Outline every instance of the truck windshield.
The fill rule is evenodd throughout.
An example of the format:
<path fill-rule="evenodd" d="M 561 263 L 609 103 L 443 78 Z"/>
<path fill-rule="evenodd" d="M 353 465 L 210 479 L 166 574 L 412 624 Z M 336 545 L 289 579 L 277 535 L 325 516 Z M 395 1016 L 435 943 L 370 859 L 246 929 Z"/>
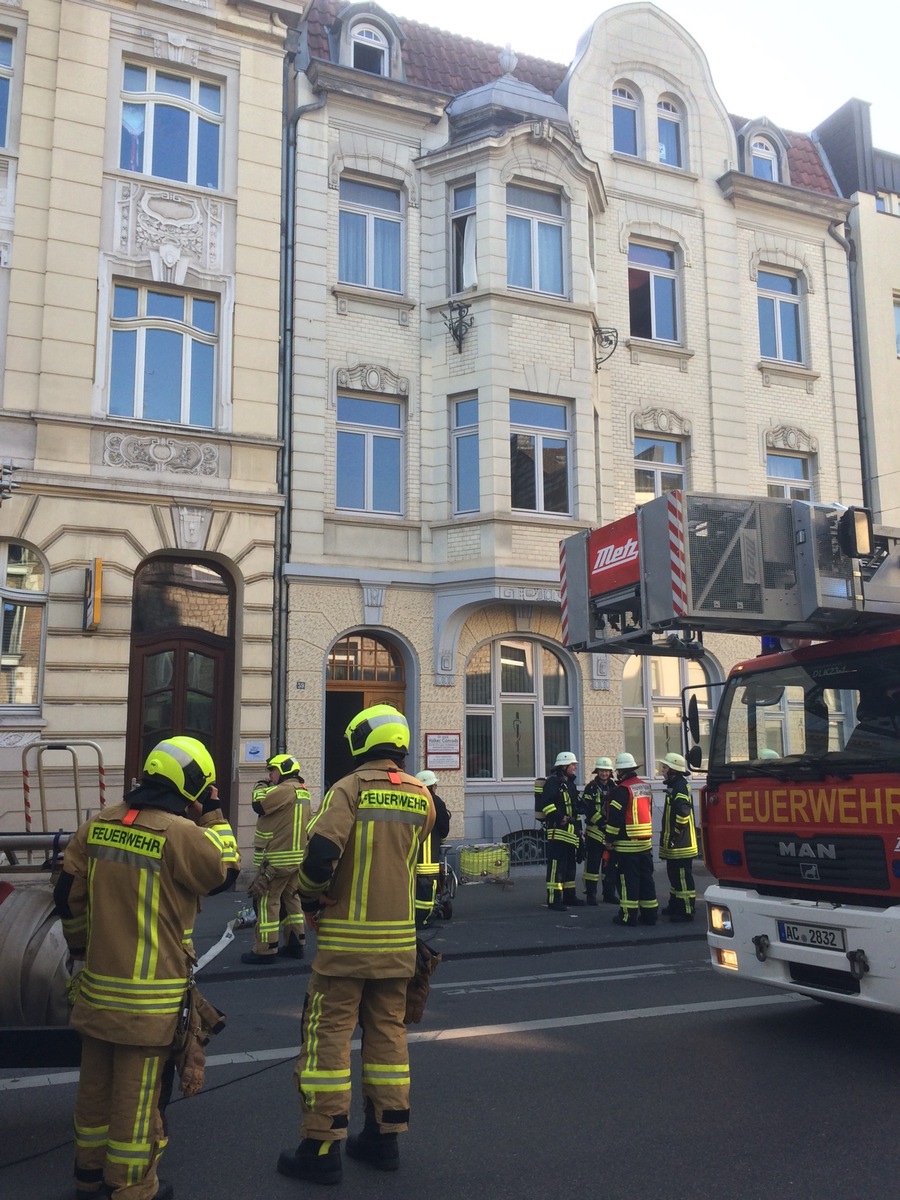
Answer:
<path fill-rule="evenodd" d="M 709 765 L 710 775 L 725 778 L 754 774 L 796 776 L 805 772 L 852 774 L 900 771 L 900 647 L 861 654 L 849 654 L 735 676 L 727 684 L 716 719 Z"/>

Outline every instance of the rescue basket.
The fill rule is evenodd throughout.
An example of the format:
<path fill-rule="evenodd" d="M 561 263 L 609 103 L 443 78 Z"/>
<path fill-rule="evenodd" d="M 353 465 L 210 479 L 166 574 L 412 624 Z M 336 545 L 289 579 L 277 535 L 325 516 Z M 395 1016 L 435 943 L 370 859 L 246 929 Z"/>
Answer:
<path fill-rule="evenodd" d="M 462 883 L 489 881 L 507 883 L 510 878 L 510 854 L 509 847 L 503 843 L 464 845 L 459 849 L 459 876 Z"/>

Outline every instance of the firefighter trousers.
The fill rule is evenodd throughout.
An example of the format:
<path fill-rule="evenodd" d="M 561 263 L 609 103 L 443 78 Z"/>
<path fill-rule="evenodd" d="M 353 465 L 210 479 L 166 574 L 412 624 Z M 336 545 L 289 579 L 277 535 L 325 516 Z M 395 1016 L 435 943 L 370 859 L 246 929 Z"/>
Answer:
<path fill-rule="evenodd" d="M 655 923 L 658 915 L 658 902 L 655 888 L 653 868 L 653 853 L 649 849 L 645 851 L 619 851 L 616 855 L 621 912 L 624 920 L 633 920 L 638 917 L 645 923 Z"/>
<path fill-rule="evenodd" d="M 616 901 L 618 898 L 616 890 L 616 875 L 612 867 L 610 852 L 604 857 L 605 849 L 603 841 L 587 836 L 585 840 L 585 862 L 583 874 L 586 895 L 596 897 L 599 882 L 602 878 L 602 894 L 605 901 Z"/>
<path fill-rule="evenodd" d="M 301 1136 L 324 1141 L 343 1140 L 347 1135 L 351 1102 L 350 1043 L 357 1024 L 362 1028 L 362 1089 L 367 1110 L 371 1110 L 382 1134 L 408 1130 L 410 1081 L 406 1027 L 404 1023 L 408 978 L 356 978 L 321 975 L 313 970 L 304 1004 L 301 1051 L 294 1072 L 301 1099 Z"/>
<path fill-rule="evenodd" d="M 547 899 L 548 905 L 560 905 L 564 903 L 566 894 L 574 896 L 576 869 L 576 845 L 556 839 L 547 839 L 547 864 L 546 871 Z"/>
<path fill-rule="evenodd" d="M 171 1047 L 146 1047 L 115 1044 L 82 1034 L 82 1057 L 74 1117 L 75 1135 L 75 1178 L 77 1191 L 92 1193 L 104 1182 L 111 1187 L 114 1200 L 151 1200 L 158 1190 L 157 1163 L 167 1142 L 164 1120 L 159 1108 L 160 1089 L 164 1067 L 171 1054 Z"/>
<path fill-rule="evenodd" d="M 672 916 L 693 916 L 697 897 L 692 869 L 693 857 L 676 859 L 667 859 L 666 864 L 670 890 L 669 903 L 666 911 Z"/>
<path fill-rule="evenodd" d="M 305 940 L 305 926 L 298 889 L 298 875 L 296 867 L 290 871 L 278 873 L 272 879 L 266 891 L 256 902 L 257 918 L 253 951 L 261 955 L 274 955 L 277 951 L 281 930 L 285 943 L 293 940 L 303 944 Z"/>

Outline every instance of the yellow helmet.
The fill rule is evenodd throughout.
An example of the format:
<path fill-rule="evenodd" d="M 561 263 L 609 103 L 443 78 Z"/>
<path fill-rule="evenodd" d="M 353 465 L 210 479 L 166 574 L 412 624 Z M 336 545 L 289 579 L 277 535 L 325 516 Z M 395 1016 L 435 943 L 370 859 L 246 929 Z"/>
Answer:
<path fill-rule="evenodd" d="M 143 769 L 145 779 L 167 781 L 189 802 L 195 802 L 210 784 L 215 782 L 216 772 L 211 755 L 204 745 L 196 739 L 188 736 L 174 736 L 157 744 L 147 757 Z"/>
<path fill-rule="evenodd" d="M 405 716 L 390 704 L 378 704 L 365 709 L 352 719 L 344 731 L 353 757 L 359 757 L 378 746 L 392 747 L 407 752 L 410 740 L 409 727 Z"/>
<path fill-rule="evenodd" d="M 301 772 L 301 765 L 299 760 L 288 754 L 277 754 L 272 756 L 268 759 L 266 764 L 269 769 L 277 769 L 282 779 L 299 776 Z"/>

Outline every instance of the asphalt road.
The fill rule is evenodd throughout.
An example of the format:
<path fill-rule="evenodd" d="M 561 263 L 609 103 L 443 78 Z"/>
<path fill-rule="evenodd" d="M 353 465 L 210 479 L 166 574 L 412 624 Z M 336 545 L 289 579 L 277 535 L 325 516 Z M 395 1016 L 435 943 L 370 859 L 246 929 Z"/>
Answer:
<path fill-rule="evenodd" d="M 170 1108 L 170 1141 L 161 1174 L 174 1182 L 179 1200 L 233 1200 L 327 1194 L 369 1198 L 535 1200 L 559 1196 L 633 1200 L 850 1200 L 894 1194 L 900 1139 L 897 1055 L 900 1025 L 894 1018 L 787 996 L 715 976 L 709 967 L 701 925 L 624 931 L 610 925 L 608 907 L 556 915 L 540 908 L 540 879 L 519 875 L 513 889 L 491 885 L 460 891 L 454 917 L 432 936 L 445 953 L 424 1021 L 410 1033 L 414 1123 L 401 1144 L 401 1171 L 387 1176 L 348 1160 L 340 1189 L 324 1190 L 281 1178 L 273 1169 L 278 1152 L 298 1138 L 298 1104 L 291 1077 L 307 964 L 241 970 L 239 956 L 252 937 L 244 930 L 207 971 L 203 990 L 230 1015 L 228 1027 L 212 1045 L 205 1092 Z M 18 1200 L 62 1200 L 70 1190 L 72 1072 L 0 1072 L 0 1195 Z M 206 910 L 198 943 L 212 944 L 235 903 L 227 896 Z M 354 1126 L 360 1121 L 359 1057 L 354 1053 Z"/>

